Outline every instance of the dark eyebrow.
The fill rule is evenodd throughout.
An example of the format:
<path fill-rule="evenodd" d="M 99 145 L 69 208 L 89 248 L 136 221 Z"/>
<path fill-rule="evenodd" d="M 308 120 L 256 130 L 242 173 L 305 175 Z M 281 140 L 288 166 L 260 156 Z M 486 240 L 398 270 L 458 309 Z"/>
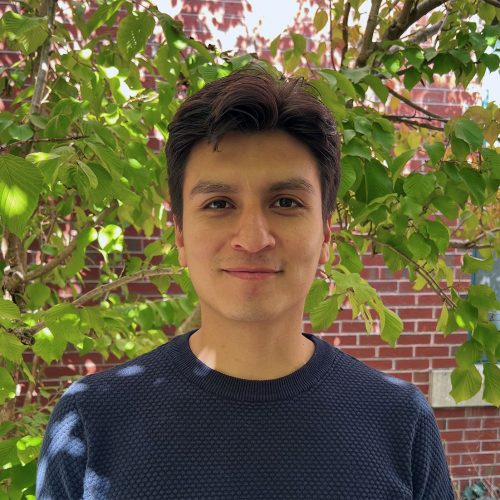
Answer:
<path fill-rule="evenodd" d="M 209 194 L 213 193 L 234 194 L 239 191 L 236 187 L 231 185 L 214 181 L 199 181 L 192 189 L 189 196 L 191 198 L 198 194 Z M 314 189 L 311 183 L 310 183 L 305 179 L 301 177 L 295 177 L 282 180 L 271 184 L 268 189 L 269 192 L 274 192 L 291 190 L 296 191 L 305 191 L 314 194 Z"/>

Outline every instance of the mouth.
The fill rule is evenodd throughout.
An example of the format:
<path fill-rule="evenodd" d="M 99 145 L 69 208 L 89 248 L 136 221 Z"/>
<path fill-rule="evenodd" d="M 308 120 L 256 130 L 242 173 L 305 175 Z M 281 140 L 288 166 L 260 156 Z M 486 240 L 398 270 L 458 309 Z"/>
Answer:
<path fill-rule="evenodd" d="M 278 275 L 282 271 L 278 271 L 267 269 L 247 269 L 239 268 L 237 269 L 223 269 L 224 273 L 236 278 L 240 279 L 251 280 L 263 280 L 272 278 Z"/>

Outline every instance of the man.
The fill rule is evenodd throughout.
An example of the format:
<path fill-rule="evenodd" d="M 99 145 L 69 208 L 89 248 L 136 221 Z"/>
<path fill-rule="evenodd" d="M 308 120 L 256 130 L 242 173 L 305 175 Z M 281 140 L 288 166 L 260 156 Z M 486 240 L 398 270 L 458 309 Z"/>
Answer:
<path fill-rule="evenodd" d="M 339 142 L 331 115 L 301 80 L 278 80 L 256 67 L 242 70 L 209 85 L 185 101 L 171 123 L 167 151 L 170 190 L 180 264 L 188 268 L 201 305 L 201 327 L 121 366 L 87 377 L 72 385 L 56 406 L 48 426 L 39 461 L 37 498 L 182 499 L 453 499 L 452 488 L 439 434 L 431 409 L 418 388 L 372 369 L 312 335 L 301 332 L 305 299 L 318 268 L 329 259 L 331 217 L 339 178 Z"/>

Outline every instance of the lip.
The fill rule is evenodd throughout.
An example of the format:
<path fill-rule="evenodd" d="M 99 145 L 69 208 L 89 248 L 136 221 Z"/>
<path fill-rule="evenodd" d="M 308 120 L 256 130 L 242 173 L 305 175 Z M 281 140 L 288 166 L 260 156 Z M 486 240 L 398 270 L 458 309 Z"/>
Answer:
<path fill-rule="evenodd" d="M 223 271 L 229 275 L 239 279 L 250 280 L 260 280 L 269 279 L 277 275 L 281 271 L 277 271 L 270 269 L 250 269 L 238 268 L 236 269 L 224 269 Z"/>

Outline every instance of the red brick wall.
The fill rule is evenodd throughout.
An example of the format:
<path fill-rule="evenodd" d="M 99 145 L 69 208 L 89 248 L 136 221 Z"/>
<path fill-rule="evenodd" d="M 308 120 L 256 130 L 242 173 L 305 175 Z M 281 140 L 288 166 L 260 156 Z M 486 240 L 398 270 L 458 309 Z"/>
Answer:
<path fill-rule="evenodd" d="M 363 275 L 378 291 L 385 304 L 398 313 L 404 322 L 404 332 L 395 348 L 387 346 L 376 333 L 366 335 L 363 321 L 352 320 L 350 310 L 343 311 L 329 330 L 321 334 L 322 338 L 373 367 L 416 384 L 424 393 L 428 394 L 430 373 L 434 369 L 454 367 L 454 351 L 466 338 L 466 333 L 455 334 L 445 339 L 441 333 L 436 333 L 436 324 L 443 302 L 429 289 L 417 293 L 401 274 L 394 275 L 385 268 L 381 256 L 365 256 Z M 500 477 L 500 412 L 492 407 L 435 409 L 435 413 L 445 447 L 451 473 L 459 491 L 475 479 L 483 478 L 497 485 Z M 212 34 L 215 30 L 228 31 L 245 22 L 245 15 L 254 9 L 252 1 L 234 0 L 170 0 L 170 7 L 183 22 L 186 30 L 196 38 L 207 42 L 214 41 Z M 444 116 L 454 116 L 463 112 L 464 107 L 477 103 L 477 96 L 456 88 L 450 89 L 444 81 L 430 88 L 416 87 L 411 94 L 413 100 Z M 83 375 L 108 368 L 120 360 L 112 358 L 105 361 L 97 353 L 79 357 L 76 353 L 68 352 L 62 361 L 49 366 L 45 374 L 47 382 L 57 384 L 60 376 L 77 374 Z M 294 30 L 307 35 L 310 46 L 315 44 L 311 20 L 316 8 L 312 8 L 307 1 L 290 2 L 297 7 Z M 261 56 L 270 57 L 268 48 L 270 40 L 253 32 L 250 37 L 239 37 L 237 43 L 239 49 L 245 51 L 252 42 Z M 150 240 L 128 232 L 128 249 L 139 255 Z M 157 288 L 148 282 L 131 284 L 130 292 L 142 293 L 151 298 L 158 298 Z M 89 269 L 85 289 L 96 287 L 99 265 L 99 254 L 94 254 L 94 263 Z M 448 258 L 465 290 L 469 282 L 459 275 L 461 255 L 453 251 Z M 10 66 L 19 55 L 0 46 L 0 66 Z M 10 105 L 9 96 L 1 96 L 0 110 Z M 0 2 L 0 11 L 11 6 L 10 2 Z M 312 331 L 306 317 L 303 331 Z M 402 107 L 401 114 L 411 114 L 412 110 Z M 175 286 L 170 291 L 175 294 L 181 291 Z M 28 353 L 25 360 L 30 361 L 32 356 Z M 316 5 L 325 3 L 317 0 Z"/>

